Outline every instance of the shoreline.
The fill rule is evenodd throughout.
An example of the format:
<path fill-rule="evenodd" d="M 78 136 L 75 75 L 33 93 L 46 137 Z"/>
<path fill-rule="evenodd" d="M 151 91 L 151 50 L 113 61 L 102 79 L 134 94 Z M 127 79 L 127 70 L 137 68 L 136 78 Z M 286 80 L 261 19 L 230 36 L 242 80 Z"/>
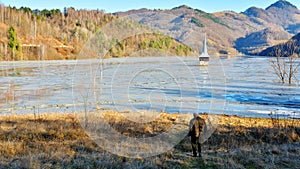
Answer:
<path fill-rule="evenodd" d="M 263 114 L 266 116 L 259 116 L 243 115 L 219 113 L 214 114 L 214 113 L 201 112 L 200 114 L 210 115 L 219 116 L 229 116 L 243 118 L 263 119 L 271 119 L 273 118 L 285 120 L 300 120 L 300 112 L 291 112 L 288 114 L 283 114 L 271 112 L 268 114 Z M 38 115 L 44 116 L 52 114 L 64 115 L 65 114 L 75 115 L 79 113 L 80 112 L 72 111 L 65 111 L 63 112 L 49 112 L 29 113 L 14 113 L 16 114 L 8 113 L 0 113 L 0 120 L 1 118 L 1 117 L 12 116 L 40 116 Z M 186 113 L 188 112 L 182 113 L 174 112 L 170 112 L 162 111 L 164 112 L 149 111 L 150 112 L 163 113 L 170 114 L 174 114 L 191 115 L 194 113 Z M 97 111 L 101 110 L 102 111 L 112 111 L 108 109 L 97 109 Z M 123 112 L 130 112 L 126 110 L 127 111 L 120 111 Z M 146 113 L 148 110 L 145 110 Z M 293 116 L 290 114 L 294 114 Z"/>

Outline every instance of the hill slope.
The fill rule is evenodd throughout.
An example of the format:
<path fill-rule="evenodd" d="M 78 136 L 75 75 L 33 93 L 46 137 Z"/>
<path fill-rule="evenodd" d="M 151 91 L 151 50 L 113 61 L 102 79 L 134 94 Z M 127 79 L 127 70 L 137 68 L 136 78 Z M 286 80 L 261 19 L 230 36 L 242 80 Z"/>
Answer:
<path fill-rule="evenodd" d="M 76 59 L 82 57 L 80 52 L 92 36 L 100 32 L 106 31 L 106 33 L 113 31 L 106 28 L 108 24 L 114 22 L 118 28 L 114 30 L 114 35 L 103 40 L 103 45 L 99 45 L 106 48 L 97 50 L 107 51 L 102 57 L 122 57 L 131 55 L 128 51 L 141 50 L 142 44 L 146 43 L 143 48 L 149 48 L 169 50 L 172 55 L 193 55 L 193 50 L 183 44 L 179 43 L 175 40 L 171 38 L 168 39 L 170 49 L 162 47 L 163 39 L 167 39 L 166 35 L 154 34 L 145 34 L 145 36 L 139 36 L 136 38 L 125 37 L 120 39 L 117 35 L 121 34 L 121 32 L 131 28 L 139 30 L 143 27 L 139 24 L 120 19 L 116 15 L 107 14 L 99 10 L 76 10 L 73 8 L 66 8 L 63 13 L 59 10 L 46 10 L 40 11 L 22 7 L 18 9 L 0 5 L 0 34 L 0 60 L 41 60 L 64 59 Z M 120 48 L 121 43 L 124 43 L 126 50 Z M 157 45 L 152 45 L 145 40 L 150 39 L 152 43 Z M 86 57 L 93 57 L 91 56 L 83 56 Z"/>
<path fill-rule="evenodd" d="M 213 13 L 209 13 L 183 5 L 169 10 L 159 10 L 153 11 L 143 8 L 143 9 L 117 13 L 120 16 L 128 16 L 138 22 L 149 26 L 162 32 L 166 32 L 170 36 L 180 41 L 189 45 L 194 49 L 201 53 L 202 44 L 201 42 L 205 33 L 206 33 L 209 41 L 208 48 L 210 53 L 215 54 L 225 53 L 232 54 L 242 53 L 249 54 L 255 54 L 269 47 L 286 41 L 299 31 L 300 25 L 300 12 L 297 7 L 287 1 L 279 0 L 265 9 L 255 7 L 251 7 L 244 12 L 238 13 L 231 11 L 226 11 Z M 186 24 L 189 22 L 195 26 L 193 26 Z"/>
<path fill-rule="evenodd" d="M 203 11 L 186 6 L 182 6 L 169 10 L 161 10 L 155 11 L 149 10 L 145 11 L 145 9 L 131 11 L 119 13 L 117 15 L 122 17 L 126 16 L 142 24 L 144 24 L 152 28 L 160 31 L 183 43 L 188 45 L 200 54 L 204 37 L 205 32 L 208 40 L 208 47 L 209 53 L 214 54 L 224 53 L 235 54 L 239 53 L 234 49 L 234 40 L 248 33 L 259 30 L 264 28 L 264 26 L 259 25 L 250 21 L 245 15 L 233 12 L 229 12 L 207 13 Z"/>
<path fill-rule="evenodd" d="M 289 40 L 287 42 L 276 45 L 268 48 L 259 53 L 258 55 L 265 56 L 276 56 L 278 55 L 283 57 L 287 57 L 293 55 L 295 53 L 300 53 L 300 47 L 299 49 L 300 43 L 300 33 L 299 33 L 293 37 Z"/>
<path fill-rule="evenodd" d="M 235 47 L 241 52 L 242 52 L 246 54 L 255 54 L 261 50 L 279 43 L 285 42 L 287 37 L 293 36 L 281 28 L 267 28 L 260 31 L 249 34 L 242 38 L 238 38 L 235 42 Z"/>
<path fill-rule="evenodd" d="M 300 10 L 294 5 L 284 0 L 279 0 L 265 9 L 258 8 L 254 7 L 248 8 L 244 13 L 251 21 L 261 25 L 265 25 L 266 29 L 258 30 L 260 31 L 250 33 L 246 37 L 240 38 L 235 42 L 237 50 L 244 53 L 249 54 L 256 54 L 267 48 L 278 44 L 286 41 L 290 38 L 295 34 L 300 32 Z"/>

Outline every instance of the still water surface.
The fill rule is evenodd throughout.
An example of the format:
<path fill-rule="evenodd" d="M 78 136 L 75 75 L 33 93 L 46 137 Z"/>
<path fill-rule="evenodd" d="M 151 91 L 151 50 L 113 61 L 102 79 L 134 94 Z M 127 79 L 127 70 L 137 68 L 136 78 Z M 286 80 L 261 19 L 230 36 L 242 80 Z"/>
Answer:
<path fill-rule="evenodd" d="M 269 117 L 270 111 L 276 111 L 280 114 L 299 117 L 300 113 L 291 113 L 300 111 L 300 89 L 297 81 L 292 85 L 282 85 L 278 80 L 271 67 L 269 58 L 259 57 L 245 57 L 221 58 L 212 59 L 209 67 L 199 67 L 196 57 L 159 57 L 91 60 L 69 61 L 37 61 L 15 62 L 0 62 L 0 110 L 1 114 L 22 113 L 61 112 L 70 112 L 86 110 L 92 111 L 98 108 L 112 109 L 120 111 L 127 110 L 133 111 L 148 110 L 174 112 L 205 112 L 257 117 Z M 295 77 L 300 77 L 299 71 Z"/>

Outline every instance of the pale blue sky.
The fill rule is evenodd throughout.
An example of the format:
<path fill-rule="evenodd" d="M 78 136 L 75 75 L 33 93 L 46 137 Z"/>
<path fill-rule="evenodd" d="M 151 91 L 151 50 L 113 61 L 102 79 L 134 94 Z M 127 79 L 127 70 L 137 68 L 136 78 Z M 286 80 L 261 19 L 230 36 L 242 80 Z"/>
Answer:
<path fill-rule="evenodd" d="M 180 0 L 0 0 L 0 4 L 1 3 L 7 6 L 15 6 L 18 8 L 22 6 L 29 7 L 32 9 L 61 9 L 61 10 L 65 7 L 73 7 L 77 9 L 102 9 L 106 12 L 110 12 L 125 11 L 132 9 L 146 8 L 153 9 L 170 9 L 184 4 L 195 8 L 203 10 L 207 12 L 214 12 L 228 10 L 232 10 L 237 12 L 241 12 L 252 6 L 255 6 L 261 8 L 265 8 L 278 0 L 184 0 L 186 1 Z M 299 8 L 300 6 L 300 0 L 287 0 Z"/>

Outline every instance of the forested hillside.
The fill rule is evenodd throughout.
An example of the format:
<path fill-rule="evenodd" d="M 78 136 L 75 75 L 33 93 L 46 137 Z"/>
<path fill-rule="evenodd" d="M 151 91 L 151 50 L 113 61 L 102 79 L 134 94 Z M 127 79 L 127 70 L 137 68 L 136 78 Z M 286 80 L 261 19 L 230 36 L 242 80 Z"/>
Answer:
<path fill-rule="evenodd" d="M 101 10 L 77 10 L 73 8 L 64 8 L 63 12 L 57 9 L 49 10 L 33 10 L 26 7 L 22 7 L 18 9 L 14 7 L 7 7 L 0 4 L 0 60 L 42 60 L 65 59 L 76 59 L 83 46 L 93 34 L 100 31 L 107 24 L 114 20 L 118 19 L 118 16 L 110 14 L 106 14 Z M 109 42 L 111 45 L 109 50 L 105 57 L 122 57 L 130 55 L 129 51 L 133 52 L 132 47 L 136 50 L 143 48 L 147 48 L 168 49 L 163 40 L 167 39 L 170 40 L 170 50 L 175 55 L 184 55 L 191 54 L 192 50 L 186 46 L 179 43 L 172 39 L 168 39 L 167 37 L 158 33 L 156 34 L 146 34 L 143 36 L 138 36 L 142 39 L 130 38 L 120 40 L 113 38 L 113 42 Z M 150 40 L 147 36 L 151 37 Z M 124 47 L 126 47 L 126 52 Z"/>

